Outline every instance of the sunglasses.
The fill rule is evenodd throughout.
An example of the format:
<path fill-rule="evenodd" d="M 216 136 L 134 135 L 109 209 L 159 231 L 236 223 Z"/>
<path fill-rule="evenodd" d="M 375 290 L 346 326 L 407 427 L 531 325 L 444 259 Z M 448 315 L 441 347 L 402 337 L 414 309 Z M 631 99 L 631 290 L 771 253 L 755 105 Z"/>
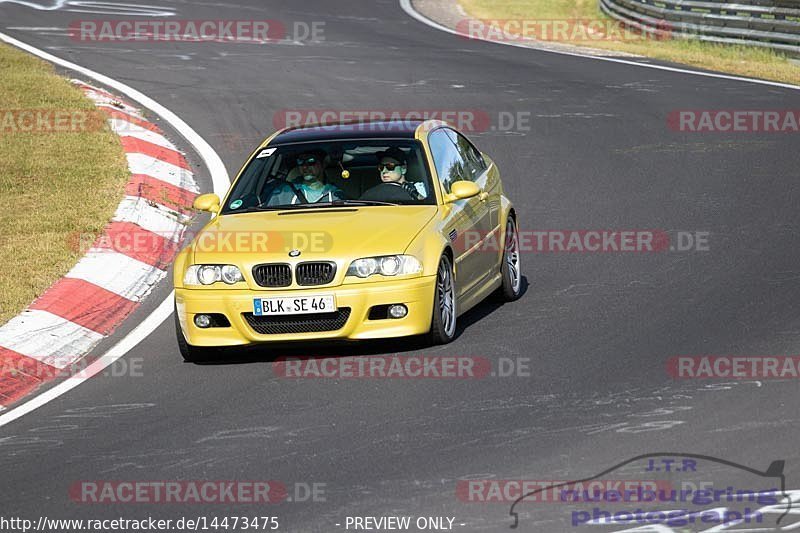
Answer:
<path fill-rule="evenodd" d="M 303 158 L 297 158 L 296 162 L 298 166 L 308 165 L 312 165 L 316 164 L 318 160 L 317 158 L 312 156 L 313 157 Z"/>
<path fill-rule="evenodd" d="M 389 171 L 393 171 L 398 167 L 403 166 L 402 164 L 398 163 L 380 163 L 382 164 L 378 164 L 378 168 L 379 172 L 383 170 L 384 168 L 388 170 Z"/>

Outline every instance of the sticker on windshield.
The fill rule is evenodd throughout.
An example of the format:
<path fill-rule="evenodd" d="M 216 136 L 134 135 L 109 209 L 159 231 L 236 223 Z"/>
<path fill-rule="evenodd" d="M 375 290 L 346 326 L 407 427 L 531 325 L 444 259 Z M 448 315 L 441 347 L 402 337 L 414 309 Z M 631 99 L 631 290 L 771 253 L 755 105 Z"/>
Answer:
<path fill-rule="evenodd" d="M 255 157 L 258 159 L 265 158 L 270 156 L 275 152 L 277 148 L 268 148 L 263 150 Z"/>
<path fill-rule="evenodd" d="M 232 201 L 229 207 L 234 210 L 240 208 L 243 203 L 243 201 L 239 199 Z"/>

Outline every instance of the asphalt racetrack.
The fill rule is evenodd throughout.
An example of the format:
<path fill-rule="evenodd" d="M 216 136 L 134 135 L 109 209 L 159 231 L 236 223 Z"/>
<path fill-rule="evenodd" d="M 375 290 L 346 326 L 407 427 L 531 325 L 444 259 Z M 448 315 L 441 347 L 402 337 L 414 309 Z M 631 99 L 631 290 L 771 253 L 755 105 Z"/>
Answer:
<path fill-rule="evenodd" d="M 786 489 L 800 489 L 798 379 L 673 379 L 666 370 L 670 357 L 685 355 L 794 355 L 800 345 L 800 230 L 798 224 L 800 152 L 797 133 L 690 133 L 669 128 L 668 116 L 678 110 L 798 109 L 800 96 L 797 90 L 646 68 L 463 39 L 431 28 L 408 16 L 396 1 L 289 0 L 213 2 L 154 0 L 178 19 L 274 20 L 324 24 L 324 39 L 299 43 L 79 42 L 63 31 L 76 19 L 104 16 L 0 2 L 1 31 L 45 51 L 126 83 L 174 111 L 216 149 L 232 177 L 257 143 L 272 132 L 285 109 L 372 109 L 474 110 L 490 118 L 491 125 L 468 135 L 499 164 L 508 196 L 516 203 L 520 230 L 656 230 L 707 236 L 707 246 L 653 253 L 523 253 L 526 294 L 512 305 L 482 304 L 461 318 L 457 340 L 434 349 L 409 341 L 249 350 L 235 361 L 185 365 L 176 347 L 173 321 L 168 319 L 124 358 L 141 363 L 141 371 L 98 377 L 0 429 L 0 508 L 4 517 L 105 519 L 246 516 L 278 517 L 281 532 L 328 532 L 355 528 L 347 517 L 451 517 L 453 530 L 508 531 L 510 500 L 488 503 L 470 500 L 457 490 L 468 480 L 570 480 L 586 478 L 637 455 L 660 452 L 704 454 L 765 471 L 772 460 L 785 460 Z M 472 356 L 491 359 L 494 375 L 471 379 L 286 379 L 274 371 L 276 355 Z M 277 480 L 287 487 L 289 501 L 268 505 L 236 503 L 88 503 L 75 500 L 75 483 L 99 481 Z M 617 531 L 636 526 L 573 525 L 570 506 L 527 502 L 520 506 L 520 531 Z M 695 476 L 723 484 L 749 485 L 751 474 L 717 465 Z M 167 280 L 118 333 L 117 339 L 143 319 L 172 289 Z M 211 191 L 210 175 L 190 151 L 202 190 Z M 527 125 L 499 123 L 501 117 L 530 117 Z"/>

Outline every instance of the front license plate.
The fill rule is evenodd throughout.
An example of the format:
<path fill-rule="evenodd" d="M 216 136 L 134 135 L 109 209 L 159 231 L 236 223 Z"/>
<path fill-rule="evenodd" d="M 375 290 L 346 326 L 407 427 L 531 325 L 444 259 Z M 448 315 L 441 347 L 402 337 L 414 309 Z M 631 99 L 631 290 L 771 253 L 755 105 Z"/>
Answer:
<path fill-rule="evenodd" d="M 254 316 L 285 315 L 321 313 L 328 313 L 337 311 L 334 295 L 313 295 L 315 296 L 291 297 L 259 298 L 254 299 Z"/>

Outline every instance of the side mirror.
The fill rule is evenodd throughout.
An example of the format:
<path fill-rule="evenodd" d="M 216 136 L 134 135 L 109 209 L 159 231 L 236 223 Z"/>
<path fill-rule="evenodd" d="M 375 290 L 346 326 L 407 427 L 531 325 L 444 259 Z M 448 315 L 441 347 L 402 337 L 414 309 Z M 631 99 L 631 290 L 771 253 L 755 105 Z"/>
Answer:
<path fill-rule="evenodd" d="M 450 203 L 458 200 L 471 198 L 480 194 L 481 190 L 477 184 L 470 181 L 462 180 L 451 183 L 451 193 L 445 196 L 445 203 Z"/>
<path fill-rule="evenodd" d="M 215 193 L 208 193 L 196 197 L 193 203 L 194 209 L 214 213 L 220 212 L 220 199 Z"/>

